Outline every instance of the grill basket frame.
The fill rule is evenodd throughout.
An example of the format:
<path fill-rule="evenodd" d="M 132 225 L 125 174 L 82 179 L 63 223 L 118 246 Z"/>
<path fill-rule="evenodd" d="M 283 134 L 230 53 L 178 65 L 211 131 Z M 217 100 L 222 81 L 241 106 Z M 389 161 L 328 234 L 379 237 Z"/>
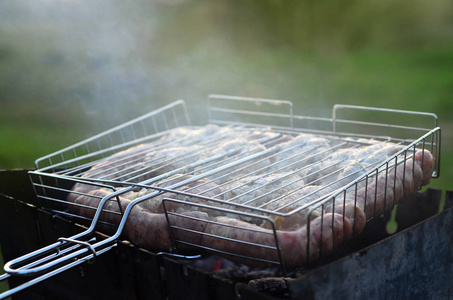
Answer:
<path fill-rule="evenodd" d="M 309 208 L 309 216 L 318 209 L 326 213 L 328 204 L 335 203 L 336 198 L 345 198 L 348 191 L 357 190 L 359 185 L 384 172 L 388 174 L 392 164 L 399 163 L 397 157 L 401 154 L 406 155 L 418 149 L 429 149 L 435 159 L 434 178 L 440 176 L 440 129 L 437 125 L 437 118 L 434 114 L 426 113 L 345 105 L 334 105 L 331 118 L 294 115 L 293 104 L 287 101 L 214 95 L 209 95 L 208 100 L 208 124 L 229 125 L 252 127 L 266 126 L 272 131 L 295 133 L 305 133 L 343 137 L 370 138 L 402 143 L 406 145 L 400 152 L 359 178 L 351 182 L 335 193 L 321 199 Z M 67 204 L 64 197 L 74 183 L 84 183 L 112 190 L 110 197 L 114 202 L 123 192 L 114 187 L 118 182 L 100 182 L 95 179 L 77 177 L 76 173 L 60 175 L 61 170 L 78 166 L 82 171 L 99 160 L 116 152 L 149 140 L 154 140 L 164 135 L 172 129 L 191 125 L 185 102 L 180 100 L 88 139 L 36 160 L 36 170 L 29 173 L 35 192 L 41 203 L 41 207 L 54 213 L 72 217 L 83 217 L 70 215 L 65 208 Z M 427 120 L 433 127 L 409 126 L 398 124 L 372 122 L 341 117 L 341 113 L 355 111 L 386 115 L 394 115 Z M 256 213 L 238 212 L 235 208 L 241 205 L 228 204 L 228 208 L 214 207 L 203 207 L 224 213 L 245 215 L 250 218 L 260 219 L 264 222 L 269 222 L 275 241 L 274 251 L 279 259 L 268 263 L 281 267 L 282 274 L 288 274 L 279 247 L 276 228 L 273 219 Z M 142 186 L 158 193 L 166 190 L 142 182 L 138 183 L 123 183 L 135 188 Z M 170 203 L 200 207 L 204 206 L 196 203 L 188 203 L 166 197 L 163 201 L 164 208 Z M 404 137 L 392 137 L 379 132 L 396 130 L 409 133 Z M 264 111 L 236 109 L 236 103 L 244 103 L 248 105 L 254 105 Z M 306 122 L 322 124 L 318 128 L 302 128 L 301 124 Z M 271 121 L 264 124 L 259 121 L 237 121 L 249 118 L 264 118 Z M 168 225 L 172 233 L 176 228 L 169 220 L 169 210 L 163 209 L 168 221 Z M 114 237 L 118 239 L 124 226 L 125 221 L 117 227 Z M 178 253 L 178 244 L 185 243 L 173 236 L 174 251 Z M 379 133 L 363 134 L 363 127 L 369 127 Z M 88 246 L 86 259 L 94 257 L 96 250 L 91 250 Z M 95 224 L 103 221 L 86 219 L 93 222 L 88 231 L 94 230 Z M 184 192 L 169 188 L 171 193 L 184 195 Z M 152 124 L 151 135 L 147 132 L 145 124 Z M 202 198 L 198 195 L 185 195 L 191 197 Z M 275 113 L 275 107 L 284 111 Z M 310 231 L 310 221 L 307 225 L 308 235 Z M 57 198 L 47 195 L 57 193 Z M 229 120 L 221 119 L 228 114 Z M 343 131 L 341 127 L 345 125 L 348 129 Z M 407 139 L 410 135 L 418 138 Z M 48 201 L 56 202 L 48 206 Z M 291 214 L 280 213 L 284 217 Z M 308 243 L 307 253 L 311 252 Z M 238 253 L 225 253 L 230 256 Z M 148 198 L 144 197 L 135 204 Z M 206 249 L 215 252 L 217 249 Z M 125 134 L 125 130 L 133 132 Z M 105 149 L 106 141 L 109 146 Z M 318 252 L 323 253 L 321 247 Z M 89 251 L 94 251 L 92 256 Z M 95 150 L 91 150 L 94 144 Z"/>

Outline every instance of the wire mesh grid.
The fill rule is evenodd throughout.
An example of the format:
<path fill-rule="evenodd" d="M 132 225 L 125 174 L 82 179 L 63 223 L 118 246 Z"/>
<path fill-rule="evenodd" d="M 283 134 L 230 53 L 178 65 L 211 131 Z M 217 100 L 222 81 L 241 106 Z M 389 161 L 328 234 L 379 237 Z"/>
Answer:
<path fill-rule="evenodd" d="M 183 251 L 188 246 L 209 250 L 240 262 L 277 265 L 284 271 L 286 265 L 305 265 L 328 253 L 347 235 L 354 235 L 355 225 L 352 233 L 341 232 L 341 237 L 333 234 L 338 222 L 344 222 L 348 205 L 364 209 L 367 219 L 377 216 L 397 202 L 397 194 L 401 193 L 397 180 L 402 182 L 404 192 L 405 176 L 416 176 L 405 166 L 411 164 L 414 170 L 416 151 L 430 150 L 434 157 L 433 177 L 439 176 L 440 154 L 440 133 L 435 115 L 423 113 L 336 105 L 331 118 L 306 117 L 294 115 L 291 102 L 274 100 L 211 95 L 209 99 L 209 124 L 217 124 L 222 126 L 191 127 L 184 102 L 180 101 L 36 161 L 38 170 L 29 173 L 36 192 L 44 208 L 88 221 L 92 220 L 102 199 L 107 197 L 110 204 L 102 207 L 102 214 L 110 216 L 95 221 L 112 228 L 106 231 L 116 232 L 124 212 L 118 197 L 129 199 L 135 204 L 165 214 L 171 234 L 173 250 Z M 341 162 L 346 161 L 360 149 L 371 148 L 386 148 L 390 144 L 392 148 L 387 155 L 369 161 L 370 155 L 355 159 L 360 166 L 346 172 Z M 315 243 L 302 243 L 306 253 L 293 262 L 287 250 L 288 236 L 296 232 L 309 240 L 315 232 L 319 241 Z M 388 123 L 388 116 L 394 114 L 416 119 L 417 127 Z M 352 112 L 358 110 L 380 115 L 385 122 L 361 120 Z M 197 221 L 204 230 L 185 228 L 179 225 L 181 219 Z M 95 199 L 91 204 L 68 201 L 68 195 L 74 197 L 83 196 Z M 304 128 L 300 125 L 307 121 L 321 124 L 316 128 Z M 292 144 L 298 137 L 307 138 L 307 144 L 301 151 L 300 142 Z M 183 214 L 186 210 L 206 213 L 203 217 Z M 197 138 L 189 134 L 197 130 L 203 133 Z M 104 190 L 108 193 L 92 194 L 92 190 Z M 335 157 L 339 149 L 345 157 Z M 344 111 L 349 113 L 346 117 L 339 117 Z M 385 201 L 378 200 L 382 191 Z M 237 142 L 238 136 L 247 143 Z M 242 102 L 248 108 L 238 108 Z M 249 107 L 259 107 L 259 112 Z M 401 120 L 392 116 L 391 120 Z M 343 216 L 339 221 L 336 215 Z"/>
<path fill-rule="evenodd" d="M 296 260 L 297 264 L 307 266 L 321 257 L 328 255 L 340 243 L 359 233 L 362 229 L 356 224 L 352 224 L 350 233 L 342 232 L 340 237 L 331 234 L 337 221 L 332 213 L 336 212 L 341 216 L 345 216 L 347 207 L 359 207 L 365 211 L 367 221 L 389 210 L 406 196 L 413 192 L 416 173 L 409 171 L 415 168 L 414 154 L 418 151 L 423 151 L 434 132 L 429 132 L 409 146 L 401 146 L 392 157 L 374 165 L 363 174 L 344 183 L 345 177 L 333 182 L 341 186 L 323 194 L 318 194 L 324 188 L 317 188 L 313 194 L 317 193 L 310 202 L 300 205 L 286 213 L 278 211 L 286 206 L 280 205 L 278 209 L 272 210 L 262 209 L 263 205 L 251 208 L 250 203 L 239 204 L 231 199 L 221 200 L 214 198 L 206 198 L 188 193 L 191 189 L 184 192 L 173 191 L 175 197 L 163 199 L 166 214 L 183 218 L 195 219 L 204 225 L 202 230 L 195 230 L 181 227 L 168 220 L 171 229 L 180 233 L 172 234 L 175 249 L 179 245 L 197 247 L 252 265 L 280 266 L 284 275 L 287 265 L 294 267 L 294 260 L 288 257 L 291 253 L 285 243 L 281 248 L 279 239 L 287 240 L 284 233 L 311 237 L 316 234 L 320 241 L 313 243 L 302 243 L 305 254 Z M 183 215 L 180 211 L 192 211 L 195 210 L 203 211 L 214 218 L 209 219 Z M 283 221 L 305 225 L 300 227 L 280 228 Z M 284 197 L 275 195 L 269 199 L 281 202 Z M 273 192 L 284 193 L 281 189 L 274 186 Z M 253 191 L 250 182 L 246 185 L 248 190 Z M 303 196 L 297 200 L 303 203 Z M 414 177 L 409 181 L 405 176 Z"/>

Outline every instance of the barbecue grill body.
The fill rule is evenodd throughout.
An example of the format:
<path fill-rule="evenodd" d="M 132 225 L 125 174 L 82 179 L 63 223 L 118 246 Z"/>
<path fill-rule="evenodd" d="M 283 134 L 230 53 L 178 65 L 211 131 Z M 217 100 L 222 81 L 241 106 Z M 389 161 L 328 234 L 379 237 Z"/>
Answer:
<path fill-rule="evenodd" d="M 303 274 L 284 279 L 287 284 L 286 297 L 294 299 L 451 299 L 453 295 L 453 237 L 451 233 L 453 226 L 453 192 L 446 192 L 444 212 L 438 213 L 442 191 L 430 190 L 424 193 L 419 193 L 405 202 L 396 217 L 400 231 L 390 237 L 384 229 L 388 219 L 377 219 L 367 225 L 365 234 L 361 238 L 345 245 L 329 260 L 321 262 Z M 270 296 L 253 290 L 245 284 L 197 269 L 183 262 L 160 256 L 155 253 L 120 242 L 113 250 L 97 257 L 93 264 L 84 264 L 79 267 L 68 270 L 33 287 L 14 295 L 13 299 L 119 299 L 265 299 Z M 27 170 L 0 171 L 0 243 L 5 261 L 12 259 L 55 241 L 59 236 L 69 236 L 84 229 L 80 226 L 63 218 L 51 214 L 37 207 L 37 200 L 28 179 Z M 21 279 L 12 277 L 9 282 L 11 286 L 19 284 Z M 410 218 L 404 215 L 407 211 L 411 212 Z"/>

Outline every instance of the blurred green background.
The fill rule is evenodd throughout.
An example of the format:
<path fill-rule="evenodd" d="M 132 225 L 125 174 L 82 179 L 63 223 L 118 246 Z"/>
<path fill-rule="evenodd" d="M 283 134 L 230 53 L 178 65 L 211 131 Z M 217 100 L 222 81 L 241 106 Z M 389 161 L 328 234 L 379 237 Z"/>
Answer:
<path fill-rule="evenodd" d="M 329 116 L 333 105 L 339 103 L 431 112 L 438 115 L 442 129 L 442 162 L 441 177 L 430 186 L 446 189 L 453 187 L 447 178 L 453 178 L 452 146 L 453 124 L 453 2 L 449 0 L 414 1 L 382 0 L 357 1 L 353 0 L 335 1 L 317 0 L 282 1 L 274 0 L 135 0 L 131 1 L 109 0 L 30 0 L 12 1 L 2 0 L 0 8 L 0 169 L 32 168 L 36 159 L 178 99 L 186 100 L 197 117 L 203 111 L 207 95 L 211 93 L 290 100 L 294 102 L 296 113 L 304 115 Z"/>
<path fill-rule="evenodd" d="M 453 167 L 452 153 L 453 115 L 453 0 L 389 0 L 315 0 L 130 0 L 1 0 L 0 8 L 0 169 L 32 168 L 36 159 L 178 99 L 186 99 L 192 113 L 198 116 L 206 103 L 206 96 L 211 93 L 292 100 L 297 114 L 329 117 L 333 104 L 340 103 L 430 112 L 438 115 L 442 129 L 442 159 L 441 176 L 430 185 L 435 188 L 452 189 Z"/>

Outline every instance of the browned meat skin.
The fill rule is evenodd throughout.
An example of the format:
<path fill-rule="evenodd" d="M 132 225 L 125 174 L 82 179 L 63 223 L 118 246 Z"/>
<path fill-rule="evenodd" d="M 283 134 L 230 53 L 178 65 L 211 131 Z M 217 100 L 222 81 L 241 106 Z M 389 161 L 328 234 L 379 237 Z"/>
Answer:
<path fill-rule="evenodd" d="M 282 255 L 283 262 L 288 266 L 302 266 L 319 258 L 320 254 L 327 255 L 343 241 L 359 234 L 364 228 L 366 219 L 393 207 L 393 202 L 397 203 L 405 197 L 409 196 L 413 191 L 424 183 L 429 183 L 434 167 L 433 157 L 428 150 L 416 152 L 413 159 L 408 159 L 405 165 L 401 164 L 395 169 L 390 167 L 387 180 L 383 174 L 373 183 L 357 192 L 357 197 L 349 195 L 346 200 L 346 204 L 338 203 L 335 208 L 335 212 L 325 214 L 311 221 L 309 234 L 306 226 L 294 231 L 276 231 Z M 222 217 L 213 219 L 219 223 L 211 223 L 206 226 L 206 233 L 211 234 L 203 237 L 201 241 L 202 245 L 213 249 L 231 253 L 234 255 L 226 255 L 229 259 L 253 265 L 262 265 L 262 262 L 234 256 L 236 254 L 274 261 L 278 261 L 278 252 L 265 246 L 276 246 L 272 231 L 263 229 L 257 226 L 238 220 Z M 245 244 L 229 240 L 221 237 L 247 242 L 255 245 Z M 309 251 L 307 252 L 307 241 L 309 241 Z M 235 227 L 228 227 L 224 224 L 230 225 Z M 366 208 L 366 216 L 363 209 Z"/>
<path fill-rule="evenodd" d="M 67 201 L 71 203 L 76 201 L 75 200 L 81 195 L 83 195 L 89 192 L 90 191 L 99 189 L 100 188 L 94 185 L 86 184 L 78 182 L 73 186 L 73 187 L 71 191 L 67 197 Z"/>
<path fill-rule="evenodd" d="M 172 240 L 165 214 L 152 213 L 136 205 L 132 209 L 125 225 L 125 233 L 132 242 L 142 247 L 158 251 L 169 251 L 172 247 Z M 102 198 L 110 194 L 109 191 L 99 189 L 88 192 L 88 195 L 83 195 L 76 198 L 75 203 L 83 205 L 82 207 L 71 205 L 71 211 L 85 217 L 92 219 L 96 210 L 85 206 L 97 208 Z M 204 232 L 205 222 L 198 221 L 208 219 L 207 213 L 196 211 L 191 212 L 184 212 L 180 214 L 198 219 L 196 220 L 169 214 L 170 223 L 178 227 L 196 231 Z M 100 216 L 100 220 L 114 224 L 119 224 L 122 218 L 117 201 L 108 201 L 104 206 L 104 210 Z M 201 240 L 201 235 L 179 230 L 174 230 L 175 238 L 182 240 L 189 241 L 192 243 L 200 244 Z M 117 230 L 111 226 L 99 224 L 98 229 L 105 231 L 111 234 Z M 123 212 L 131 201 L 125 198 L 119 197 Z M 181 250 L 188 248 L 183 246 Z"/>
<path fill-rule="evenodd" d="M 434 170 L 435 166 L 435 162 L 433 157 L 431 153 L 427 150 L 422 150 L 424 151 L 419 151 L 415 153 L 415 160 L 421 162 L 422 162 L 423 180 L 422 184 L 425 185 L 429 184 L 430 181 L 432 177 L 432 174 Z"/>
<path fill-rule="evenodd" d="M 405 165 L 400 159 L 398 166 L 389 168 L 388 172 L 381 172 L 377 179 L 369 179 L 367 186 L 355 191 L 349 191 L 346 197 L 346 202 L 354 203 L 366 212 L 367 219 L 380 215 L 387 210 L 392 209 L 394 204 L 401 202 L 404 198 L 409 196 L 418 188 L 429 183 L 434 169 L 434 160 L 430 152 L 426 150 L 421 150 L 415 153 L 414 157 L 406 160 Z M 337 199 L 337 205 L 342 205 L 344 199 Z"/>
<path fill-rule="evenodd" d="M 336 205 L 334 213 L 327 213 L 311 221 L 309 232 L 306 225 L 295 231 L 276 231 L 277 237 L 281 251 L 283 263 L 287 266 L 301 266 L 317 260 L 320 256 L 329 254 L 342 242 L 361 232 L 365 225 L 366 216 L 362 208 L 365 206 L 367 217 L 383 210 L 385 202 L 390 209 L 390 202 L 397 202 L 410 193 L 417 187 L 425 182 L 429 182 L 434 166 L 432 155 L 426 149 L 424 153 L 417 152 L 414 156 L 415 160 L 409 159 L 405 165 L 400 165 L 396 169 L 396 176 L 389 171 L 387 180 L 383 177 L 377 177 L 377 189 L 379 193 L 374 196 L 370 196 L 372 190 L 376 191 L 376 184 L 370 184 L 367 188 L 358 191 L 354 203 L 348 202 L 344 205 Z M 194 214 L 198 219 L 172 217 L 171 223 L 196 231 L 190 234 L 176 231 L 177 239 L 201 245 L 210 249 L 226 252 L 231 254 L 220 254 L 235 261 L 252 265 L 268 265 L 268 263 L 234 255 L 263 259 L 279 262 L 278 251 L 265 246 L 276 247 L 273 231 L 242 221 L 226 217 L 216 217 L 209 223 L 207 214 L 194 211 L 185 214 Z M 132 211 L 126 223 L 126 233 L 132 242 L 140 246 L 155 250 L 165 250 L 171 248 L 171 237 L 169 233 L 167 221 L 164 214 L 152 213 L 137 206 Z M 100 199 L 83 196 L 79 196 L 75 202 L 81 204 L 92 206 L 94 201 L 99 203 Z M 75 212 L 90 218 L 94 215 L 94 210 L 86 208 L 75 208 Z M 101 215 L 101 219 L 112 222 L 117 222 L 119 216 L 112 216 Z M 108 192 L 96 190 L 89 193 L 103 197 Z M 118 212 L 118 205 L 112 201 L 107 208 Z M 123 205 L 130 200 L 120 199 Z M 387 181 L 387 192 L 382 191 L 385 187 Z M 397 191 L 394 195 L 388 189 Z M 237 241 L 244 241 L 250 244 L 243 244 Z M 404 180 L 401 172 L 405 172 Z M 388 183 L 393 182 L 395 188 Z M 365 189 L 368 194 L 365 198 Z"/>
<path fill-rule="evenodd" d="M 274 139 L 264 144 L 266 148 L 271 148 L 275 146 L 278 146 L 279 144 L 286 143 L 292 140 L 293 138 L 293 136 L 284 134 L 282 136 L 276 139 Z"/>
<path fill-rule="evenodd" d="M 141 144 L 136 146 L 135 146 L 114 154 L 108 157 L 108 160 L 104 160 L 90 168 L 90 169 L 81 176 L 84 178 L 101 178 L 107 175 L 107 179 L 111 179 L 112 175 L 116 176 L 120 176 L 122 171 L 127 173 L 127 169 L 129 168 L 132 163 L 140 161 L 144 159 L 146 155 L 152 148 L 150 144 Z"/>
<path fill-rule="evenodd" d="M 164 209 L 162 201 L 164 198 L 168 198 L 180 200 L 190 203 L 191 202 L 207 204 L 209 202 L 201 198 L 188 196 L 188 195 L 172 193 L 165 193 L 159 194 L 139 203 L 138 205 L 154 213 L 164 213 Z M 215 183 L 201 179 L 197 180 L 194 180 L 178 188 L 178 191 L 185 192 L 210 198 L 216 198 L 221 200 L 224 198 L 216 196 L 221 194 L 221 189 Z M 176 174 L 176 175 L 155 183 L 155 185 L 160 187 L 165 188 L 189 179 L 193 178 L 193 175 L 188 175 Z M 138 191 L 130 191 L 122 194 L 122 197 L 130 200 L 134 200 L 141 197 L 157 191 L 151 188 L 143 188 Z M 167 202 L 166 207 L 167 211 L 186 211 L 194 207 L 179 204 L 175 204 L 172 202 Z"/>
<path fill-rule="evenodd" d="M 297 267 L 316 261 L 320 256 L 329 254 L 340 245 L 342 241 L 353 235 L 354 227 L 354 217 L 356 217 L 356 223 L 362 230 L 365 224 L 365 217 L 362 210 L 347 204 L 345 208 L 345 214 L 333 213 L 328 213 L 311 221 L 309 233 L 306 225 L 295 231 L 276 231 L 277 238 L 280 246 L 283 263 L 287 266 Z M 210 223 L 206 226 L 205 234 L 201 240 L 202 245 L 211 249 L 226 252 L 233 254 L 220 254 L 231 260 L 249 265 L 260 266 L 272 265 L 270 263 L 237 256 L 235 254 L 266 260 L 279 262 L 278 252 L 274 249 L 268 247 L 276 247 L 275 239 L 272 231 L 239 220 L 223 217 L 214 218 L 215 223 Z M 309 241 L 309 248 L 307 253 L 307 241 Z"/>
<path fill-rule="evenodd" d="M 176 143 L 176 145 L 186 144 L 187 140 L 191 140 L 191 144 L 195 144 L 199 142 L 203 141 L 213 136 L 226 135 L 232 130 L 228 127 L 221 127 L 211 124 L 206 125 L 206 126 L 198 128 L 193 128 L 181 127 L 173 129 L 169 133 L 165 135 L 160 138 L 160 142 L 165 143 Z"/>
<path fill-rule="evenodd" d="M 112 155 L 92 167 L 80 177 L 113 180 L 120 181 L 126 181 L 132 177 L 136 177 L 132 182 L 140 182 L 161 174 L 167 173 L 176 169 L 185 167 L 190 164 L 217 155 L 225 154 L 235 149 L 239 149 L 243 156 L 263 151 L 265 147 L 261 145 L 256 141 L 241 137 L 248 132 L 236 132 L 230 128 L 210 125 L 198 129 L 180 128 L 173 130 L 160 138 L 159 145 L 165 145 L 165 147 L 157 147 L 152 143 L 138 145 Z M 205 149 L 207 141 L 217 140 L 215 149 Z M 224 136 L 221 141 L 219 135 Z"/>
<path fill-rule="evenodd" d="M 217 217 L 212 219 L 214 223 L 205 221 L 209 219 L 207 213 L 196 211 L 181 213 L 182 217 L 169 214 L 170 223 L 178 227 L 196 231 L 192 232 L 180 230 L 173 230 L 176 239 L 222 251 L 263 259 L 278 260 L 278 256 L 276 251 L 265 247 L 244 245 L 224 238 L 241 240 L 265 246 L 275 246 L 274 232 L 243 221 L 225 217 Z M 314 219 L 310 224 L 310 250 L 309 261 L 315 261 L 321 253 L 326 256 L 346 238 L 352 236 L 354 220 L 357 227 L 363 228 L 365 219 L 362 211 L 358 208 L 354 209 L 353 205 L 347 205 L 344 213 L 327 213 L 321 218 Z M 165 214 L 152 213 L 135 205 L 127 219 L 125 227 L 125 233 L 132 242 L 142 247 L 157 251 L 169 251 L 173 244 Z M 307 262 L 306 248 L 307 234 L 307 228 L 305 226 L 295 231 L 277 231 L 277 236 L 282 254 L 283 263 L 288 266 L 301 266 Z M 105 190 L 100 189 L 91 191 L 85 196 L 76 197 L 75 203 L 85 206 L 98 207 L 101 199 L 110 193 Z M 119 224 L 122 215 L 106 212 L 101 212 L 100 220 L 115 224 Z M 71 206 L 73 212 L 89 218 L 94 218 L 95 209 L 85 207 Z M 247 263 L 253 265 L 263 265 L 262 262 L 226 255 L 226 257 L 238 262 Z M 103 209 L 115 212 L 119 212 L 117 201 L 108 201 Z M 131 201 L 120 197 L 121 204 L 124 209 Z M 192 247 L 182 245 L 177 248 L 183 250 Z M 107 230 L 112 233 L 104 224 L 98 229 Z M 217 235 L 223 238 L 216 238 L 205 234 Z M 221 224 L 228 224 L 236 227 L 226 227 Z M 246 228 L 242 230 L 237 227 Z"/>
<path fill-rule="evenodd" d="M 121 172 L 128 167 L 132 160 L 143 160 L 150 146 L 145 144 L 141 144 L 117 153 L 116 153 L 99 163 L 93 166 L 87 171 L 81 175 L 82 179 L 89 178 L 99 178 L 105 176 L 105 172 L 110 178 L 114 173 L 116 177 L 120 172 Z M 78 182 L 73 186 L 72 191 L 74 193 L 70 193 L 67 198 L 68 202 L 74 202 L 77 197 L 90 191 L 100 189 L 96 185 L 88 184 Z M 148 178 L 143 178 L 144 180 Z"/>
<path fill-rule="evenodd" d="M 309 232 L 307 225 L 293 231 L 277 230 L 275 234 L 279 243 L 284 264 L 288 266 L 301 266 L 308 262 L 313 262 L 321 255 L 327 255 L 343 241 L 349 239 L 363 230 L 366 220 L 387 210 L 407 196 L 420 186 L 429 183 L 434 167 L 434 160 L 428 150 L 416 152 L 413 159 L 408 159 L 406 163 L 389 169 L 388 173 L 381 173 L 377 179 L 370 179 L 365 187 L 348 193 L 345 199 L 337 199 L 334 210 L 323 214 L 319 217 L 309 221 Z M 181 215 L 187 215 L 197 217 L 193 219 L 169 215 L 171 224 L 196 231 L 191 233 L 180 230 L 174 230 L 177 239 L 206 247 L 215 250 L 233 253 L 225 256 L 233 260 L 253 265 L 267 265 L 248 258 L 242 258 L 235 255 L 278 261 L 278 252 L 265 246 L 275 246 L 275 239 L 273 231 L 247 222 L 222 216 L 218 217 L 211 215 L 211 221 L 206 213 L 198 211 L 191 212 L 182 212 Z M 133 209 L 126 223 L 125 234 L 137 245 L 154 250 L 167 250 L 171 248 L 171 238 L 166 218 L 163 213 L 150 212 L 136 205 Z M 101 198 L 107 195 L 108 191 L 101 190 L 85 184 L 79 184 L 74 187 L 77 192 L 89 194 L 83 195 L 73 193 L 68 197 L 68 201 L 96 208 Z M 93 208 L 72 206 L 72 212 L 89 218 L 93 217 L 95 212 Z M 101 220 L 115 224 L 119 224 L 120 216 L 104 212 L 101 215 Z M 119 208 L 116 202 L 112 201 L 106 204 L 106 209 L 118 212 Z M 121 197 L 121 202 L 124 207 L 131 201 Z M 251 243 L 251 245 L 238 242 L 236 240 Z M 107 166 L 103 164 L 101 168 Z M 89 195 L 99 197 L 94 198 Z"/>
<path fill-rule="evenodd" d="M 227 192 L 225 194 L 226 199 L 238 198 L 236 202 L 241 204 L 246 203 L 253 202 L 252 206 L 258 206 L 264 204 L 285 194 L 303 187 L 304 183 L 297 174 L 288 172 L 284 173 L 273 173 L 265 175 L 257 175 L 244 177 L 238 180 L 231 181 L 226 187 Z M 270 209 L 274 209 L 279 205 L 275 204 Z"/>

